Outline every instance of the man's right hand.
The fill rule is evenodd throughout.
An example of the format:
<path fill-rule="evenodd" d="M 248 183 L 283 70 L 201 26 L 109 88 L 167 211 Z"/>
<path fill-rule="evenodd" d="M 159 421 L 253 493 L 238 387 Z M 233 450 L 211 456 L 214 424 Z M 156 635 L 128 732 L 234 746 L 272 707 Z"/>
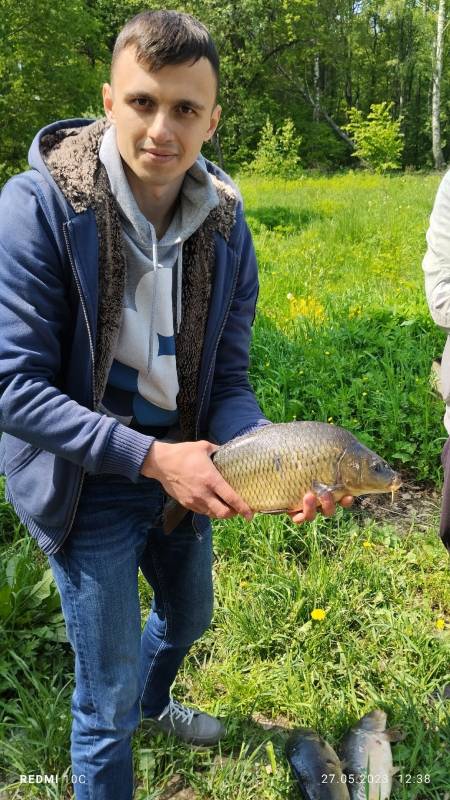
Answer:
<path fill-rule="evenodd" d="M 155 440 L 142 464 L 141 472 L 144 476 L 158 480 L 168 494 L 189 510 L 214 518 L 223 519 L 230 518 L 240 514 L 249 520 L 254 516 L 252 510 L 224 479 L 214 465 L 210 457 L 219 447 L 205 440 L 172 444 Z"/>

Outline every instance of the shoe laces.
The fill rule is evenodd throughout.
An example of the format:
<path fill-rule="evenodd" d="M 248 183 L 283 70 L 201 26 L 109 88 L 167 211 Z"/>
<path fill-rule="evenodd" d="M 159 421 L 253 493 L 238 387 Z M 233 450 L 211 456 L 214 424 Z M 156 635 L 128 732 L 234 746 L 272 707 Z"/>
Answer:
<path fill-rule="evenodd" d="M 191 725 L 195 712 L 195 710 L 187 707 L 183 705 L 179 702 L 171 698 L 169 704 L 168 713 L 172 722 L 175 719 L 180 719 L 184 724 Z"/>

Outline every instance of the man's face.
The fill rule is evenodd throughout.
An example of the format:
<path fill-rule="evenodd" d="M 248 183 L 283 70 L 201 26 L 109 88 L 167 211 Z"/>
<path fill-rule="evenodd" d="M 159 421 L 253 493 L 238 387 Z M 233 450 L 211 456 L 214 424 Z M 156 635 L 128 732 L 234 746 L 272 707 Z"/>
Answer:
<path fill-rule="evenodd" d="M 193 64 L 167 65 L 159 70 L 151 72 L 136 61 L 134 48 L 127 48 L 120 53 L 114 66 L 112 85 L 103 84 L 103 101 L 106 115 L 115 124 L 118 148 L 122 158 L 138 179 L 148 186 L 167 186 L 178 180 L 194 163 L 201 149 L 202 143 L 212 137 L 220 118 L 221 108 L 215 103 L 216 89 L 216 78 L 210 62 L 204 57 Z"/>

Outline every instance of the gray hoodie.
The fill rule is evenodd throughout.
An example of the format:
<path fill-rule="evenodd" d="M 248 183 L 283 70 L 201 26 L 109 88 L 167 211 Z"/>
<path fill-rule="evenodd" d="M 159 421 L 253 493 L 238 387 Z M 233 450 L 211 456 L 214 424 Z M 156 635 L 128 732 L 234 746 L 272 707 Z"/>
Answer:
<path fill-rule="evenodd" d="M 172 294 L 176 291 L 176 322 L 178 331 L 181 323 L 182 257 L 183 243 L 198 229 L 213 208 L 220 203 L 201 154 L 186 174 L 175 213 L 168 229 L 162 238 L 158 241 L 154 226 L 141 212 L 126 177 L 117 144 L 115 126 L 111 125 L 104 135 L 98 155 L 106 169 L 113 194 L 117 202 L 122 225 L 123 243 L 127 266 L 126 284 L 120 332 L 100 410 L 127 425 L 152 426 L 170 426 L 176 424 L 178 417 L 176 398 L 179 390 L 176 363 Z"/>

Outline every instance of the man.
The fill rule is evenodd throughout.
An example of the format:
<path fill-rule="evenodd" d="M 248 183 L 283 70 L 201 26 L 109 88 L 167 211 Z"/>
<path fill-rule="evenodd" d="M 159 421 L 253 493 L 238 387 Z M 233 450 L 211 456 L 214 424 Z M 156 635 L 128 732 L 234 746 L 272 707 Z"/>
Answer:
<path fill-rule="evenodd" d="M 218 444 L 266 423 L 247 379 L 249 341 L 258 289 L 256 261 L 239 194 L 229 177 L 200 155 L 201 145 L 212 136 L 219 122 L 217 52 L 205 27 L 188 15 L 164 11 L 140 13 L 121 30 L 113 52 L 111 82 L 102 88 L 106 119 L 58 121 L 38 133 L 29 152 L 31 171 L 13 178 L 4 188 L 0 203 L 1 325 L 4 334 L 0 372 L 3 471 L 6 475 L 7 497 L 49 559 L 61 597 L 68 635 L 76 656 L 71 749 L 75 791 L 78 800 L 129 800 L 133 792 L 131 737 L 142 716 L 154 727 L 196 744 L 215 744 L 224 731 L 219 720 L 171 699 L 170 688 L 185 654 L 211 621 L 212 601 L 210 518 L 252 517 L 251 510 L 214 469 L 210 456 Z M 190 511 L 169 537 L 161 530 L 161 513 L 168 494 Z M 141 636 L 138 567 L 154 590 L 152 610 Z M 309 493 L 291 517 L 298 523 L 315 517 L 317 499 Z M 335 511 L 331 496 L 320 499 L 325 515 Z"/>
<path fill-rule="evenodd" d="M 440 374 L 440 385 L 446 405 L 444 424 L 448 434 L 450 434 L 450 172 L 447 172 L 440 184 L 435 200 L 426 237 L 428 246 L 423 261 L 426 295 L 431 314 L 435 322 L 446 332 L 448 337 L 443 353 Z M 450 438 L 448 438 L 442 452 L 442 462 L 444 469 L 444 479 L 440 525 L 440 538 L 450 553 Z"/>

